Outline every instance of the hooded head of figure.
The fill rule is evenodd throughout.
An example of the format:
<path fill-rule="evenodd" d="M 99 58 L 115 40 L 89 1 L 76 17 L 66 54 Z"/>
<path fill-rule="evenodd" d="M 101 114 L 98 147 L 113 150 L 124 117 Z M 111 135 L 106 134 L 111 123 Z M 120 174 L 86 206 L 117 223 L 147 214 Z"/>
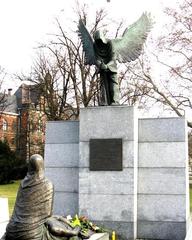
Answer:
<path fill-rule="evenodd" d="M 97 30 L 94 34 L 93 36 L 96 43 L 100 43 L 98 42 L 105 44 L 107 44 L 107 40 L 103 31 L 99 30 Z"/>
<path fill-rule="evenodd" d="M 29 173 L 32 174 L 36 173 L 37 174 L 42 174 L 44 171 L 44 161 L 41 155 L 37 154 L 33 154 L 35 155 L 32 155 L 29 161 L 28 170 Z"/>

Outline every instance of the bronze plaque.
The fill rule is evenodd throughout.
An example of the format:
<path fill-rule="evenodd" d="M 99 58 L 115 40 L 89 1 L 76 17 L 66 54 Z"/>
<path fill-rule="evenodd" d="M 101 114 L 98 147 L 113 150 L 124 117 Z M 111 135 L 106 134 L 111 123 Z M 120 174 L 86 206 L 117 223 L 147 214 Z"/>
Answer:
<path fill-rule="evenodd" d="M 89 148 L 90 146 L 90 170 L 93 171 L 121 171 L 123 170 L 122 161 L 122 139 L 90 139 Z"/>

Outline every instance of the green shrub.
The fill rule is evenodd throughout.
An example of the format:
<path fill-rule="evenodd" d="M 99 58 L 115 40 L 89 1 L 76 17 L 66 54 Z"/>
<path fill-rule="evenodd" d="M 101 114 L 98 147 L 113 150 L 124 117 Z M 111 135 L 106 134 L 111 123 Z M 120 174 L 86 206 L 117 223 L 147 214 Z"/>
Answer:
<path fill-rule="evenodd" d="M 16 156 L 15 152 L 11 150 L 7 142 L 0 141 L 0 184 L 5 184 L 9 183 L 13 180 L 24 178 L 22 177 L 25 176 L 26 172 L 26 167 L 23 161 Z"/>

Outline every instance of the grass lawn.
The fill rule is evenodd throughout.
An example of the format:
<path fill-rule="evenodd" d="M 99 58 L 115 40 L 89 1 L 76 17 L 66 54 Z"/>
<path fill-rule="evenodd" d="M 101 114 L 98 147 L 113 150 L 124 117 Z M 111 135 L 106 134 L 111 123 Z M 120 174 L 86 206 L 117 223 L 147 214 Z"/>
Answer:
<path fill-rule="evenodd" d="M 14 183 L 2 185 L 0 185 L 0 197 L 4 197 L 8 198 L 9 208 L 9 215 L 11 216 L 14 206 L 15 202 L 15 200 L 17 192 L 20 182 L 20 180 L 18 181 L 14 181 Z"/>
<path fill-rule="evenodd" d="M 21 181 L 13 181 L 15 182 L 11 184 L 1 185 L 0 186 L 0 197 L 6 197 L 8 198 L 9 206 L 9 215 L 11 215 L 13 210 L 16 196 L 17 192 L 20 182 Z M 192 214 L 192 185 L 190 185 L 190 211 Z"/>

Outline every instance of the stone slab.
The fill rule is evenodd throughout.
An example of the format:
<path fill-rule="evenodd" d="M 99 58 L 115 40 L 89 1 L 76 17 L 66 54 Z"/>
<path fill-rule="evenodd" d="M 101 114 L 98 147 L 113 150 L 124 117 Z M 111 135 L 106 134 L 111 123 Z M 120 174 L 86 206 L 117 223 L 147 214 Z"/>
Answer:
<path fill-rule="evenodd" d="M 108 195 L 100 194 L 102 195 L 96 194 L 79 194 L 79 215 L 83 215 L 89 217 L 87 218 L 96 220 L 105 221 L 122 221 L 124 222 L 129 221 L 133 221 L 134 219 L 133 207 L 134 205 L 134 196 L 132 195 Z"/>
<path fill-rule="evenodd" d="M 2 236 L 3 238 L 3 235 L 4 235 L 6 231 L 6 227 L 8 223 L 8 221 L 1 223 L 0 224 L 0 240 Z M 5 239 L 3 239 L 3 240 L 4 240 Z"/>
<path fill-rule="evenodd" d="M 91 175 L 88 168 L 83 168 L 85 169 L 80 168 L 82 169 L 79 169 L 79 191 L 80 193 L 91 194 L 110 194 L 114 195 L 121 194 L 133 194 L 134 190 L 134 186 L 133 179 L 134 169 L 132 168 L 124 168 L 122 172 L 117 171 L 113 171 L 109 172 L 108 171 L 91 172 Z"/>
<path fill-rule="evenodd" d="M 45 142 L 46 144 L 50 143 L 54 144 L 67 143 L 79 143 L 79 121 L 51 121 L 46 123 L 46 138 Z"/>
<path fill-rule="evenodd" d="M 57 192 L 55 191 L 54 201 L 53 208 L 53 214 L 57 215 L 61 215 L 65 216 L 69 215 L 74 216 L 77 214 L 78 214 L 78 193 L 62 192 Z"/>
<path fill-rule="evenodd" d="M 174 240 L 183 240 L 185 239 L 186 231 L 186 223 L 184 222 L 154 222 L 138 221 L 137 236 L 137 238 L 142 239 L 155 239 Z"/>
<path fill-rule="evenodd" d="M 186 121 L 185 123 L 185 118 L 158 118 L 154 119 L 139 119 L 139 142 L 181 142 L 186 140 L 186 134 L 185 127 Z"/>
<path fill-rule="evenodd" d="M 135 223 L 133 222 L 126 222 L 104 221 L 92 221 L 99 226 L 101 226 L 105 229 L 106 229 L 110 232 L 115 231 L 116 233 L 116 239 L 123 240 L 133 240 L 133 236 L 135 235 L 134 231 L 134 227 Z"/>
<path fill-rule="evenodd" d="M 168 222 L 166 221 L 177 222 L 185 222 L 187 218 L 186 213 L 186 196 L 184 195 L 145 195 L 139 194 L 138 197 L 138 220 L 144 221 L 157 221 L 164 222 L 162 221 Z"/>
<path fill-rule="evenodd" d="M 123 168 L 132 167 L 134 166 L 134 160 L 133 162 L 134 156 L 134 142 L 132 141 L 123 141 Z M 89 168 L 89 142 L 80 142 L 79 146 L 80 152 L 80 158 L 79 167 L 84 167 Z"/>
<path fill-rule="evenodd" d="M 90 240 L 109 240 L 109 234 L 107 233 L 96 233 L 92 235 L 89 239 Z"/>
<path fill-rule="evenodd" d="M 90 138 L 104 138 L 102 139 L 111 138 L 121 138 L 124 140 L 134 140 L 134 120 L 133 122 L 134 116 L 134 108 L 125 106 L 108 106 L 106 107 L 96 107 L 81 109 L 80 116 L 80 142 L 85 141 L 89 141 Z"/>
<path fill-rule="evenodd" d="M 8 205 L 8 198 L 0 197 L 0 223 L 3 223 L 9 220 L 9 216 Z"/>
<path fill-rule="evenodd" d="M 79 173 L 78 168 L 46 168 L 45 171 L 46 177 L 51 180 L 54 185 L 54 190 L 57 191 L 74 192 L 78 192 L 78 180 L 79 176 L 78 175 Z"/>
<path fill-rule="evenodd" d="M 79 144 L 77 143 L 72 143 L 74 144 L 67 143 L 69 144 L 45 144 L 45 163 L 46 167 L 77 167 L 79 164 Z"/>
<path fill-rule="evenodd" d="M 9 220 L 8 202 L 8 198 L 0 197 L 0 238 L 4 235 L 6 228 L 7 225 Z"/>
<path fill-rule="evenodd" d="M 186 155 L 187 147 L 185 142 L 149 142 L 145 143 L 139 143 L 139 167 L 152 167 L 150 168 L 157 167 L 186 167 Z"/>
<path fill-rule="evenodd" d="M 138 193 L 155 194 L 185 194 L 186 192 L 186 183 L 185 168 L 139 168 L 138 189 Z"/>

